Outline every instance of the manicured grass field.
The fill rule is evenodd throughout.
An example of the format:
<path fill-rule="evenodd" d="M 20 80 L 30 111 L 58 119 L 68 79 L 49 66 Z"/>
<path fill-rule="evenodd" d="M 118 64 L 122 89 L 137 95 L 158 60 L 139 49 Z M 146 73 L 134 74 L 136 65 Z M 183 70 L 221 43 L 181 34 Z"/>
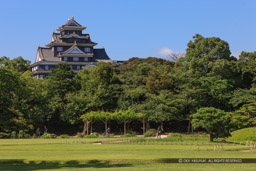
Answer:
<path fill-rule="evenodd" d="M 243 163 L 241 164 L 195 164 L 173 163 L 163 163 L 161 159 L 168 158 L 256 158 L 256 153 L 255 149 L 250 152 L 248 146 L 238 144 L 216 143 L 212 143 L 202 140 L 198 141 L 186 140 L 180 141 L 154 140 L 141 138 L 137 139 L 131 138 L 108 138 L 71 138 L 69 139 L 0 139 L 0 170 L 73 170 L 94 170 L 98 169 L 107 170 L 130 170 L 134 169 L 141 170 L 222 170 L 255 170 L 256 164 Z"/>

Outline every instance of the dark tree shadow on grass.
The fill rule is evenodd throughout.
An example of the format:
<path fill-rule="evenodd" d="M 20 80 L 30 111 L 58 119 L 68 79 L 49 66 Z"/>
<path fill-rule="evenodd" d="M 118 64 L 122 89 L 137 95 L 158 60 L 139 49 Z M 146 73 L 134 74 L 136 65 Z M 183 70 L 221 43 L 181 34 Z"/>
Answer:
<path fill-rule="evenodd" d="M 1 161 L 0 159 L 0 170 L 6 171 L 23 170 L 46 170 L 55 169 L 82 168 L 105 168 L 124 167 L 130 167 L 133 165 L 131 164 L 121 163 L 115 164 L 111 164 L 110 161 L 92 160 L 90 160 L 84 163 L 80 163 L 79 161 L 75 160 L 68 161 L 63 163 L 58 161 L 52 161 L 54 162 L 48 161 L 43 161 L 37 162 L 33 161 L 25 162 L 25 161 L 21 159 L 17 159 L 7 160 L 2 159 Z"/>

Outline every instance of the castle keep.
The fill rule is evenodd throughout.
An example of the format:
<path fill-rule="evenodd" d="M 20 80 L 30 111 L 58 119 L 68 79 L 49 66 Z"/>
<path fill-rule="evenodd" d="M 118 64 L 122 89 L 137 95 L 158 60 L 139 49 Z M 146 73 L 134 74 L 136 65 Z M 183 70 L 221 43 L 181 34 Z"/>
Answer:
<path fill-rule="evenodd" d="M 102 48 L 93 48 L 98 44 L 92 41 L 88 32 L 85 35 L 82 31 L 86 29 L 86 27 L 81 25 L 75 20 L 73 16 L 72 19 L 68 19 L 67 23 L 61 26 L 57 29 L 58 33 L 54 32 L 52 34 L 51 42 L 45 45 L 47 47 L 42 47 L 38 46 L 37 52 L 36 59 L 35 63 L 31 65 L 32 71 L 35 78 L 43 78 L 47 76 L 51 71 L 51 70 L 56 68 L 56 64 L 61 63 L 67 63 L 75 73 L 84 68 L 88 67 L 92 67 L 96 66 L 97 62 L 101 61 L 115 63 L 108 56 L 106 52 L 104 47 Z"/>

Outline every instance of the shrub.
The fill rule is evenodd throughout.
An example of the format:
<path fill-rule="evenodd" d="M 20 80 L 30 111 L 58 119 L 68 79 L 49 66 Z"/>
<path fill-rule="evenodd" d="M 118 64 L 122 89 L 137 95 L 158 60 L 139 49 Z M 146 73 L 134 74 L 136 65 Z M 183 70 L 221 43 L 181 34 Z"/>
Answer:
<path fill-rule="evenodd" d="M 49 133 L 44 133 L 41 137 L 41 138 L 48 139 L 53 139 L 57 137 L 57 135 L 56 135 L 52 133 L 53 134 Z"/>
<path fill-rule="evenodd" d="M 135 137 L 136 136 L 136 132 L 132 131 L 130 131 L 125 134 L 120 136 L 123 137 Z"/>
<path fill-rule="evenodd" d="M 238 130 L 235 131 L 231 133 L 231 137 L 229 137 L 225 140 L 230 141 L 256 141 L 256 127 L 252 127 L 250 128 L 246 128 Z"/>
<path fill-rule="evenodd" d="M 99 137 L 98 133 L 91 133 L 91 134 L 86 136 L 86 138 L 98 138 Z"/>
<path fill-rule="evenodd" d="M 34 134 L 33 133 L 32 138 L 37 138 L 37 136 L 38 135 Z"/>
<path fill-rule="evenodd" d="M 182 134 L 178 133 L 173 133 L 167 137 L 169 139 L 173 141 L 182 141 Z"/>
<path fill-rule="evenodd" d="M 20 130 L 18 134 L 18 138 L 24 138 L 25 132 L 22 130 Z"/>
<path fill-rule="evenodd" d="M 84 135 L 83 134 L 79 134 L 78 137 L 79 138 L 84 138 Z"/>
<path fill-rule="evenodd" d="M 62 138 L 69 138 L 69 135 L 65 134 L 63 134 L 58 137 Z"/>
<path fill-rule="evenodd" d="M 0 138 L 9 138 L 10 137 L 10 133 L 2 132 L 0 132 Z"/>
<path fill-rule="evenodd" d="M 12 131 L 11 134 L 11 138 L 17 138 L 17 133 L 14 131 Z"/>
<path fill-rule="evenodd" d="M 144 135 L 144 137 L 154 137 L 156 134 L 156 130 L 154 129 L 149 129 Z"/>
<path fill-rule="evenodd" d="M 168 136 L 169 137 L 182 137 L 182 134 L 178 133 L 173 133 Z"/>
<path fill-rule="evenodd" d="M 24 134 L 24 138 L 30 138 L 32 137 L 28 134 Z"/>
<path fill-rule="evenodd" d="M 116 135 L 114 133 L 110 133 L 109 136 L 109 137 L 113 137 L 112 138 Z"/>

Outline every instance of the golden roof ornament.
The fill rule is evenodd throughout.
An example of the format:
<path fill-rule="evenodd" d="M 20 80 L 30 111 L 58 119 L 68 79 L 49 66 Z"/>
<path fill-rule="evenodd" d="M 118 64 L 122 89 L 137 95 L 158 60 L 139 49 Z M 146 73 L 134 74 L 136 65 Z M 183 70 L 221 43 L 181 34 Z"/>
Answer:
<path fill-rule="evenodd" d="M 106 49 L 104 48 L 106 47 L 102 46 L 103 49 Z"/>
<path fill-rule="evenodd" d="M 61 56 L 61 55 L 60 51 L 58 55 Z"/>
<path fill-rule="evenodd" d="M 75 47 L 77 44 L 76 39 L 74 42 Z"/>
<path fill-rule="evenodd" d="M 74 20 L 74 16 L 72 16 L 72 20 Z"/>
<path fill-rule="evenodd" d="M 73 34 L 76 34 L 74 30 Z"/>
<path fill-rule="evenodd" d="M 88 34 L 89 34 L 88 30 L 87 33 Z"/>
<path fill-rule="evenodd" d="M 71 18 L 68 18 L 68 22 L 70 19 Z"/>

